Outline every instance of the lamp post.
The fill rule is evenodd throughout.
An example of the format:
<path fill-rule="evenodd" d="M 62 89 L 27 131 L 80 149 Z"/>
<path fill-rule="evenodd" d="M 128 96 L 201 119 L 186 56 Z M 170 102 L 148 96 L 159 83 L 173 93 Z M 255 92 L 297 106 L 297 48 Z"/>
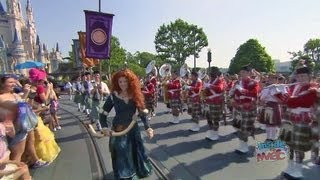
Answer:
<path fill-rule="evenodd" d="M 208 71 L 210 74 L 210 64 L 212 60 L 212 55 L 211 50 L 209 47 L 207 54 L 208 67 Z"/>

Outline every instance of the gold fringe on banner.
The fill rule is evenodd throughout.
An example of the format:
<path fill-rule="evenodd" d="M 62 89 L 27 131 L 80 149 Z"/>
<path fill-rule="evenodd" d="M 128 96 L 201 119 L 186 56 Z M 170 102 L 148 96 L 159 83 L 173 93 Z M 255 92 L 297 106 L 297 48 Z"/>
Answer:
<path fill-rule="evenodd" d="M 99 64 L 99 59 L 89 58 L 86 57 L 86 33 L 84 32 L 78 32 L 80 44 L 80 52 L 82 61 L 85 67 L 93 67 Z"/>

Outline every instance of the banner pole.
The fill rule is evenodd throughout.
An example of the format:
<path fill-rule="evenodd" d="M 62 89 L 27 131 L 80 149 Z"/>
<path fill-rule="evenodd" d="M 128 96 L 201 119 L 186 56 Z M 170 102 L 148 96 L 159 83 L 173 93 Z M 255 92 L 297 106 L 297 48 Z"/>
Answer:
<path fill-rule="evenodd" d="M 103 60 L 99 59 L 99 67 L 100 79 L 100 83 L 99 81 L 100 85 L 102 81 L 102 73 L 103 75 L 102 70 L 102 61 Z M 99 0 L 99 12 L 101 12 L 101 0 Z"/>

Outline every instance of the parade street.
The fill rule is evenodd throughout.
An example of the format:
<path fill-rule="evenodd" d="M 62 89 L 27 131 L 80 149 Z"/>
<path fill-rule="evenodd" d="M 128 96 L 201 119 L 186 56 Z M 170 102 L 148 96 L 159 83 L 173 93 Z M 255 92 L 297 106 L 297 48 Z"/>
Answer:
<path fill-rule="evenodd" d="M 201 128 L 199 132 L 195 133 L 188 130 L 191 126 L 190 116 L 185 112 L 182 116 L 180 123 L 173 125 L 169 123 L 171 115 L 166 113 L 167 109 L 163 103 L 159 102 L 156 112 L 156 116 L 152 118 L 151 124 L 155 132 L 154 138 L 149 140 L 144 132 L 143 134 L 147 151 L 156 165 L 166 177 L 168 179 L 177 179 L 186 180 L 205 179 L 209 180 L 216 179 L 239 179 L 243 180 L 266 179 L 279 179 L 279 176 L 286 166 L 287 160 L 257 162 L 255 154 L 255 145 L 257 141 L 264 141 L 265 137 L 265 133 L 259 130 L 256 133 L 255 139 L 249 137 L 250 153 L 246 155 L 241 155 L 233 152 L 238 145 L 238 141 L 233 127 L 229 125 L 220 127 L 219 131 L 220 139 L 215 142 L 205 139 L 208 128 L 205 120 L 201 120 Z M 108 173 L 103 175 L 104 179 L 112 179 L 112 169 L 110 153 L 108 150 L 108 137 L 96 139 L 101 155 L 94 153 L 94 149 L 88 133 L 85 129 L 81 122 L 87 117 L 78 111 L 73 102 L 69 101 L 66 97 L 62 96 L 60 114 L 63 131 L 56 132 L 57 141 L 62 150 L 58 158 L 49 166 L 32 172 L 34 179 L 46 179 L 46 177 L 50 177 L 61 180 L 66 179 L 98 179 L 101 170 L 99 170 L 99 158 L 102 159 L 104 165 L 101 168 Z M 303 173 L 306 179 L 316 179 L 320 174 L 319 167 L 311 166 L 308 160 L 311 158 L 308 152 L 304 162 Z M 148 179 L 164 179 L 156 174 Z M 113 114 L 112 112 L 109 118 L 112 118 Z"/>

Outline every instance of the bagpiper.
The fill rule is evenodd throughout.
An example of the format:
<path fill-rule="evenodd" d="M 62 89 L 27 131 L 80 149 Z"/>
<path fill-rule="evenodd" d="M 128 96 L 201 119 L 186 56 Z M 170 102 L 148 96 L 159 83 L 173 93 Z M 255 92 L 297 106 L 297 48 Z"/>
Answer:
<path fill-rule="evenodd" d="M 286 85 L 282 84 L 278 84 L 277 81 L 278 76 L 274 74 L 269 74 L 267 79 L 266 86 L 262 88 L 262 90 L 260 94 L 260 98 L 261 112 L 259 119 L 260 123 L 265 125 L 266 127 L 266 141 L 273 141 L 277 139 L 278 129 L 280 127 L 281 123 L 282 112 L 282 108 L 281 103 L 282 105 L 288 96 L 288 93 Z"/>
<path fill-rule="evenodd" d="M 170 102 L 171 111 L 173 118 L 170 122 L 170 123 L 177 124 L 179 123 L 179 115 L 181 111 L 181 101 L 180 97 L 181 89 L 181 83 L 180 78 L 177 71 L 174 71 L 172 74 L 172 79 L 168 82 L 167 83 L 169 103 Z"/>
<path fill-rule="evenodd" d="M 313 115 L 317 97 L 316 86 L 315 84 L 310 83 L 311 77 L 311 73 L 310 69 L 306 66 L 301 64 L 296 68 L 294 76 L 295 83 L 289 87 L 289 96 L 286 102 L 287 106 L 287 113 L 284 120 L 283 120 L 279 136 L 281 140 L 285 141 L 288 146 L 290 151 L 288 163 L 287 167 L 283 173 L 284 177 L 291 179 L 298 178 L 303 178 L 302 169 L 302 163 L 305 156 L 305 152 L 312 150 L 313 143 L 312 142 L 312 137 L 318 138 L 319 135 L 318 132 L 311 131 L 315 128 L 314 125 L 315 120 Z"/>
<path fill-rule="evenodd" d="M 241 67 L 240 74 L 240 79 L 235 86 L 233 107 L 235 108 L 236 114 L 236 118 L 234 118 L 234 125 L 238 130 L 238 135 L 240 142 L 239 146 L 236 150 L 236 152 L 245 153 L 249 152 L 248 143 L 248 137 L 254 134 L 255 126 L 254 128 L 254 123 L 256 119 L 257 115 L 257 108 L 256 104 L 259 91 L 259 83 L 255 80 L 251 78 L 251 74 L 252 68 L 250 65 L 246 65 Z"/>
<path fill-rule="evenodd" d="M 202 86 L 202 81 L 198 76 L 198 72 L 197 72 L 193 70 L 191 73 L 191 84 L 188 86 L 186 86 L 183 88 L 188 90 L 189 101 L 190 99 L 189 103 L 191 103 L 192 109 L 191 107 L 192 124 L 193 124 L 191 128 L 189 130 L 194 132 L 198 132 L 200 130 L 199 121 L 201 117 L 202 113 L 201 106 L 201 94 L 200 94 L 203 84 Z"/>
<path fill-rule="evenodd" d="M 150 110 L 149 111 L 151 117 L 153 112 L 154 114 L 155 109 L 155 101 L 156 89 L 155 84 L 156 83 L 152 82 L 153 77 L 152 74 L 148 74 L 145 81 L 144 86 L 142 90 L 143 93 L 145 98 L 146 109 Z M 151 118 L 150 116 L 149 118 Z"/>
<path fill-rule="evenodd" d="M 209 129 L 209 133 L 207 137 L 205 137 L 211 140 L 218 140 L 219 138 L 218 132 L 219 126 L 219 124 L 223 117 L 224 97 L 224 92 L 226 88 L 226 84 L 224 79 L 222 75 L 221 77 L 221 72 L 217 69 L 213 70 L 210 74 L 210 78 L 209 82 L 204 84 L 204 94 L 205 92 L 204 102 L 207 108 L 206 117 L 208 123 Z"/>

